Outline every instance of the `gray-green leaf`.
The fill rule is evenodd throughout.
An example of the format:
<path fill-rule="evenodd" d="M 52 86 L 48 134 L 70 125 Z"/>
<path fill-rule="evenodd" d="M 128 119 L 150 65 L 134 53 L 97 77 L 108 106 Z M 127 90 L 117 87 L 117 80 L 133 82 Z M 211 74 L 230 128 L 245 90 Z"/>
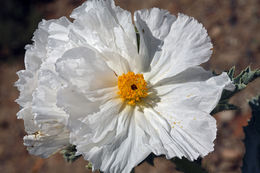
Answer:
<path fill-rule="evenodd" d="M 76 146 L 74 145 L 70 145 L 68 146 L 60 152 L 63 156 L 66 161 L 68 162 L 72 162 L 76 160 L 80 157 L 82 156 L 80 155 L 75 155 L 77 151 L 76 148 Z"/>
<path fill-rule="evenodd" d="M 222 94 L 221 98 L 218 104 L 215 109 L 210 113 L 213 114 L 226 110 L 234 110 L 239 108 L 237 106 L 228 103 L 229 100 L 233 95 L 242 90 L 251 82 L 260 76 L 260 69 L 252 70 L 251 69 L 249 66 L 243 70 L 240 74 L 235 77 L 234 75 L 235 71 L 235 67 L 233 66 L 227 73 L 231 80 L 235 86 L 235 90 L 233 91 L 224 90 Z"/>

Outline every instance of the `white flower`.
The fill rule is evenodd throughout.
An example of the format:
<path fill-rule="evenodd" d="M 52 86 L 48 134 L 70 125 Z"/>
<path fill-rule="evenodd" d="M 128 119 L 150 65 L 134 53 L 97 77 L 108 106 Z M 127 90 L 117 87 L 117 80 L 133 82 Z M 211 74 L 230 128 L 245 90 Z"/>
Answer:
<path fill-rule="evenodd" d="M 26 64 L 26 70 L 20 76 L 20 80 L 17 84 L 21 92 L 18 102 L 23 108 L 21 112 L 26 111 L 21 117 L 25 120 L 26 131 L 30 134 L 37 132 L 36 136 L 42 134 L 49 137 L 34 141 L 33 135 L 24 138 L 39 145 L 38 151 L 30 151 L 34 154 L 43 155 L 45 151 L 50 154 L 68 143 L 67 139 L 70 132 L 70 143 L 76 145 L 78 153 L 83 155 L 85 159 L 91 161 L 94 169 L 99 169 L 105 172 L 128 172 L 147 157 L 152 152 L 158 155 L 164 154 L 167 158 L 184 157 L 193 160 L 206 155 L 213 150 L 213 142 L 216 136 L 216 121 L 210 114 L 218 102 L 224 88 L 230 90 L 235 89 L 227 74 L 223 73 L 218 76 L 213 76 L 211 72 L 203 70 L 199 65 L 209 60 L 212 52 L 212 45 L 205 28 L 194 19 L 182 14 L 177 17 L 164 10 L 155 9 L 135 11 L 134 21 L 140 36 L 140 47 L 138 51 L 135 28 L 132 22 L 131 13 L 116 6 L 113 0 L 89 0 L 73 11 L 71 16 L 74 20 L 72 24 L 64 18 L 41 24 L 44 31 L 36 32 L 35 45 L 27 49 Z M 64 143 L 56 142 L 65 135 Z M 49 149 L 50 137 L 53 150 Z M 26 145 L 32 145 L 26 141 Z"/>
<path fill-rule="evenodd" d="M 39 29 L 34 34 L 33 40 L 35 44 L 26 46 L 25 63 L 25 70 L 18 71 L 19 80 L 15 83 L 20 92 L 20 97 L 16 100 L 22 109 L 17 113 L 17 117 L 24 120 L 25 129 L 28 135 L 24 137 L 24 144 L 27 146 L 30 153 L 36 155 L 43 157 L 47 157 L 69 144 L 69 132 L 65 126 L 67 124 L 68 116 L 64 111 L 56 106 L 56 99 L 57 91 L 61 86 L 63 82 L 56 74 L 54 62 L 70 47 L 70 43 L 68 37 L 70 21 L 63 17 L 59 19 L 47 21 L 43 20 L 39 25 Z"/>
<path fill-rule="evenodd" d="M 69 50 L 56 62 L 56 72 L 66 81 L 67 85 L 58 91 L 57 105 L 63 108 L 69 115 L 70 142 L 77 146 L 78 153 L 82 155 L 93 164 L 93 169 L 99 169 L 105 172 L 129 172 L 152 152 L 158 155 L 165 154 L 167 158 L 184 157 L 193 160 L 206 155 L 213 150 L 213 142 L 216 136 L 216 121 L 210 114 L 218 102 L 224 88 L 233 89 L 230 79 L 226 73 L 216 76 L 202 69 L 199 65 L 209 60 L 212 52 L 212 45 L 205 28 L 193 18 L 181 14 L 177 17 L 164 10 L 155 8 L 148 10 L 141 10 L 134 13 L 134 21 L 140 35 L 140 49 L 138 53 L 135 29 L 129 12 L 115 6 L 112 0 L 88 1 L 78 8 L 74 10 L 71 16 L 74 20 L 71 29 L 71 38 L 78 46 Z"/>

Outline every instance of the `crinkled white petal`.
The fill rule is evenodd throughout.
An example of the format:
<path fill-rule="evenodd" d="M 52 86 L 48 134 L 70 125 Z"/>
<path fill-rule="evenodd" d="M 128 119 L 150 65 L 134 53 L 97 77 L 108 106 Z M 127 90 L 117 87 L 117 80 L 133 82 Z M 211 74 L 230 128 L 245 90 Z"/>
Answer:
<path fill-rule="evenodd" d="M 32 134 L 38 131 L 39 131 L 39 127 L 35 124 L 34 120 L 34 116 L 31 110 L 31 107 L 27 106 L 29 107 L 23 108 L 17 113 L 17 117 L 18 119 L 22 119 L 24 120 L 24 124 L 25 130 L 28 134 Z"/>
<path fill-rule="evenodd" d="M 22 108 L 17 114 L 18 118 L 24 119 L 25 131 L 29 134 L 24 137 L 24 144 L 27 146 L 30 153 L 36 155 L 43 157 L 47 157 L 53 153 L 56 152 L 65 146 L 69 145 L 69 133 L 65 126 L 67 122 L 68 116 L 65 112 L 56 106 L 56 97 L 57 89 L 61 87 L 63 81 L 55 78 L 55 66 L 53 62 L 60 58 L 64 51 L 72 46 L 69 43 L 68 34 L 70 22 L 64 17 L 56 20 L 48 20 L 50 21 L 43 20 L 39 25 L 37 30 L 35 31 L 33 39 L 34 43 L 31 45 L 26 46 L 25 61 L 25 70 L 18 71 L 19 80 L 15 83 L 21 93 L 17 101 Z"/>
<path fill-rule="evenodd" d="M 180 110 L 173 112 L 166 112 L 170 115 L 168 115 L 164 112 L 160 112 L 152 108 L 145 108 L 143 112 L 139 112 L 138 118 L 137 122 L 139 127 L 143 130 L 149 140 L 143 141 L 145 146 L 146 145 L 157 155 L 165 155 L 169 159 L 174 157 L 178 157 L 180 158 L 184 156 L 190 160 L 196 159 L 200 156 L 204 156 L 213 150 L 214 143 L 213 142 L 216 136 L 216 120 L 208 114 L 204 112 L 198 110 L 196 111 Z M 195 121 L 193 118 L 195 115 L 197 118 Z M 177 116 L 182 115 L 182 119 Z"/>
<path fill-rule="evenodd" d="M 59 90 L 58 94 L 57 95 L 57 105 L 67 112 L 70 116 L 70 127 L 74 120 L 77 127 L 77 121 L 82 119 L 89 114 L 100 111 L 99 110 L 99 106 L 103 103 L 110 99 L 118 97 L 117 92 L 117 87 L 114 87 L 97 90 L 86 93 L 82 93 L 79 89 L 72 86 L 68 86 L 70 87 L 65 87 Z"/>
<path fill-rule="evenodd" d="M 133 168 L 147 157 L 151 153 L 150 149 L 143 145 L 144 137 L 145 137 L 144 133 L 136 124 L 136 118 L 134 114 L 134 110 L 131 106 L 125 105 L 122 103 L 121 99 L 112 99 L 100 105 L 100 109 L 98 112 L 84 116 L 86 117 L 80 121 L 82 122 L 80 125 L 73 127 L 72 132 L 74 141 L 70 141 L 77 146 L 78 153 L 83 155 L 85 159 L 90 161 L 93 166 L 93 170 L 99 169 L 105 172 L 119 172 L 126 173 L 130 172 Z"/>
<path fill-rule="evenodd" d="M 184 83 L 166 83 L 164 84 L 162 83 L 158 86 L 155 85 L 153 88 L 157 94 L 156 94 L 159 99 L 160 97 L 160 102 L 158 103 L 158 107 L 163 105 L 167 107 L 163 108 L 169 110 L 167 111 L 173 110 L 177 108 L 181 109 L 194 110 L 198 109 L 199 110 L 209 113 L 215 108 L 221 96 L 222 92 L 226 86 L 233 85 L 230 79 L 226 73 L 222 73 L 221 75 L 215 76 L 207 79 L 203 81 L 204 80 L 198 81 L 200 80 L 194 81 L 187 81 Z M 196 78 L 196 74 L 194 70 L 194 73 L 189 75 Z"/>
<path fill-rule="evenodd" d="M 172 15 L 167 11 L 156 8 L 153 8 L 149 10 L 145 9 L 137 11 L 134 14 L 134 19 L 135 23 L 140 35 L 140 44 L 139 53 L 142 58 L 139 58 L 135 59 L 136 63 L 138 67 L 138 72 L 146 72 L 151 70 L 150 64 L 153 59 L 157 59 L 160 58 L 164 41 L 164 40 L 168 35 L 170 31 L 171 27 L 173 23 L 176 19 L 176 16 Z"/>
<path fill-rule="evenodd" d="M 71 17 L 75 19 L 73 24 L 72 33 L 72 37 L 77 40 L 78 46 L 83 46 L 86 44 L 90 45 L 103 54 L 107 61 L 109 61 L 108 65 L 112 68 L 116 70 L 115 72 L 119 75 L 123 73 L 127 73 L 129 66 L 133 71 L 135 68 L 135 64 L 131 61 L 138 56 L 137 47 L 136 35 L 130 12 L 124 10 L 119 7 L 115 6 L 114 1 L 110 0 L 104 1 L 95 0 L 91 0 L 86 2 L 72 12 Z"/>
<path fill-rule="evenodd" d="M 74 133 L 75 128 L 81 127 L 82 121 L 85 117 L 96 112 L 100 111 L 100 105 L 108 100 L 112 98 L 118 97 L 117 92 L 117 78 L 115 74 L 112 69 L 110 69 L 99 53 L 95 51 L 91 48 L 85 47 L 80 47 L 71 49 L 64 53 L 61 59 L 58 60 L 56 64 L 56 70 L 60 76 L 68 83 L 64 87 L 60 88 L 57 94 L 57 105 L 70 115 L 68 127 L 71 131 L 70 139 L 71 143 L 75 143 L 76 136 Z M 86 126 L 87 130 L 90 127 Z"/>
<path fill-rule="evenodd" d="M 25 66 L 26 70 L 31 70 L 29 71 L 35 72 L 39 69 L 42 62 L 46 61 L 47 56 L 48 52 L 59 47 L 59 45 L 53 40 L 61 40 L 68 39 L 68 36 L 63 35 L 69 30 L 65 28 L 70 24 L 66 17 L 61 17 L 60 19 L 48 20 L 49 21 L 43 20 L 39 23 L 38 28 L 34 33 L 33 42 L 35 42 L 31 45 L 28 45 L 24 48 L 26 48 L 25 59 Z"/>
<path fill-rule="evenodd" d="M 60 109 L 56 107 L 57 98 L 56 100 L 57 91 L 61 88 L 61 87 L 63 84 L 63 82 L 53 71 L 44 69 L 46 70 L 40 69 L 38 75 L 38 86 L 35 90 L 33 94 L 32 105 L 34 112 L 39 113 L 36 109 L 39 109 L 39 111 L 43 110 L 43 114 L 49 115 L 49 113 L 54 115 L 55 117 L 55 111 L 59 111 L 57 113 L 57 117 L 60 112 L 61 114 L 61 110 L 57 110 Z M 44 113 L 44 109 L 50 109 L 48 110 Z M 66 119 L 65 117 L 67 116 L 63 115 L 61 116 Z M 54 111 L 52 114 L 51 111 Z M 64 122 L 65 124 L 65 119 Z"/>
<path fill-rule="evenodd" d="M 31 107 L 28 107 L 24 108 L 18 112 L 18 118 L 22 118 L 24 121 L 25 131 L 29 134 L 24 137 L 24 145 L 27 146 L 27 150 L 28 150 L 30 154 L 36 155 L 44 158 L 48 157 L 59 150 L 68 145 L 69 140 L 68 135 L 68 131 L 66 131 L 62 130 L 61 132 L 54 134 L 49 134 L 43 133 L 41 132 L 42 128 L 38 127 L 36 123 L 35 124 L 35 119 L 31 109 Z M 51 125 L 52 128 L 55 125 Z"/>
<path fill-rule="evenodd" d="M 65 52 L 61 59 L 58 60 L 56 64 L 56 70 L 62 78 L 63 78 L 69 83 L 77 87 L 83 91 L 109 87 L 116 86 L 117 84 L 117 78 L 113 70 L 108 67 L 106 63 L 102 58 L 100 54 L 89 48 L 85 47 L 74 48 L 69 50 Z"/>
<path fill-rule="evenodd" d="M 58 47 L 56 43 L 56 45 L 52 47 L 50 42 L 54 42 L 55 39 L 47 39 L 50 37 L 55 34 L 55 28 L 50 26 L 56 25 L 59 26 L 63 24 L 64 24 L 64 27 L 69 25 L 69 21 L 64 17 L 61 18 L 56 20 L 48 20 L 50 21 L 43 20 L 43 21 L 39 23 L 38 29 L 35 31 L 33 39 L 34 43 L 31 45 L 26 46 L 25 61 L 25 65 L 26 69 L 21 71 L 17 72 L 19 79 L 16 83 L 15 85 L 16 85 L 20 92 L 20 96 L 17 100 L 18 104 L 20 104 L 20 106 L 24 107 L 26 103 L 31 101 L 32 99 L 32 94 L 34 90 L 37 86 L 37 80 L 38 71 L 47 58 L 47 52 L 51 52 L 50 48 L 51 49 L 53 50 Z M 53 30 L 53 35 L 49 34 L 50 30 Z M 52 58 L 56 59 L 56 56 L 52 56 L 54 57 L 50 57 L 50 59 Z M 57 29 L 56 32 L 58 32 Z"/>
<path fill-rule="evenodd" d="M 65 125 L 67 125 L 68 115 L 60 108 L 56 106 L 57 102 L 57 92 L 59 88 L 60 88 L 62 84 L 62 80 L 58 78 L 58 76 L 50 70 L 39 70 L 38 81 L 38 86 L 35 90 L 33 94 L 32 107 L 32 111 L 35 115 L 35 120 L 36 124 L 40 127 L 42 133 L 45 133 L 49 135 L 57 135 L 61 133 L 67 133 L 67 137 L 69 135 L 66 129 Z"/>
<path fill-rule="evenodd" d="M 202 68 L 203 67 L 197 66 L 193 66 L 195 67 L 191 67 L 180 73 L 174 76 L 167 78 L 165 78 L 159 81 L 152 86 L 153 87 L 155 87 L 165 85 L 179 84 L 183 83 L 192 82 L 206 81 L 207 80 L 211 77 L 213 77 L 213 75 L 212 71 L 207 71 Z M 146 75 L 145 76 L 146 78 Z"/>
<path fill-rule="evenodd" d="M 42 132 L 49 134 L 56 135 L 59 133 L 63 133 L 65 130 L 68 136 L 68 133 L 64 125 L 68 124 L 67 123 L 68 115 L 62 110 L 56 106 L 56 100 L 57 90 L 66 83 L 61 79 L 57 75 L 55 71 L 55 66 L 54 62 L 62 56 L 64 52 L 72 46 L 68 38 L 70 23 L 67 18 L 63 17 L 61 19 L 48 21 L 49 24 L 47 28 L 48 38 L 46 45 L 46 55 L 40 69 L 38 70 L 37 75 L 37 87 L 32 95 L 33 95 L 32 106 L 32 110 L 35 115 L 35 120 Z"/>
<path fill-rule="evenodd" d="M 140 53 L 144 55 L 144 59 L 142 64 L 145 72 L 150 68 L 151 70 L 147 76 L 147 77 L 152 85 L 162 79 L 171 77 L 181 72 L 190 67 L 199 65 L 204 62 L 208 61 L 212 53 L 212 46 L 211 41 L 204 27 L 196 20 L 183 14 L 178 14 L 177 18 L 165 11 L 154 8 L 150 10 L 137 11 L 135 14 L 135 21 L 138 27 L 138 31 L 140 32 L 141 40 L 140 38 L 141 44 L 146 44 L 140 46 Z"/>
<path fill-rule="evenodd" d="M 24 136 L 24 145 L 27 146 L 27 150 L 28 150 L 30 154 L 39 156 L 43 158 L 46 158 L 68 145 L 68 134 L 66 133 L 60 133 L 62 134 L 54 135 L 50 135 L 50 136 L 42 134 L 33 134 Z"/>
<path fill-rule="evenodd" d="M 19 77 L 18 81 L 16 81 L 15 85 L 18 89 L 20 92 L 19 98 L 15 101 L 22 107 L 30 106 L 31 104 L 30 105 L 32 98 L 32 93 L 36 87 L 36 78 L 34 73 L 28 70 L 21 70 L 17 72 L 18 77 Z"/>

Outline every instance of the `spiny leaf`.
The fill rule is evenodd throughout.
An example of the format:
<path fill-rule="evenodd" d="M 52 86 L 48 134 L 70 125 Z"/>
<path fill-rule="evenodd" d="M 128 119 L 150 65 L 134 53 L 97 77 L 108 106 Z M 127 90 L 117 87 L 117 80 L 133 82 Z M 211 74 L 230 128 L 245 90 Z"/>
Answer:
<path fill-rule="evenodd" d="M 234 76 L 235 70 L 235 66 L 233 66 L 227 73 L 231 80 Z"/>
<path fill-rule="evenodd" d="M 227 73 L 231 80 L 235 86 L 235 90 L 233 91 L 224 90 L 222 94 L 221 98 L 218 104 L 214 110 L 210 113 L 213 114 L 218 113 L 218 112 L 226 110 L 232 110 L 237 109 L 237 107 L 228 103 L 229 100 L 233 95 L 242 90 L 251 82 L 257 78 L 260 77 L 260 71 L 259 69 L 253 70 L 251 70 L 250 66 L 249 66 L 243 70 L 240 74 L 235 77 L 234 75 L 235 71 L 235 67 L 233 66 Z"/>
<path fill-rule="evenodd" d="M 80 157 L 82 156 L 80 155 L 75 155 L 77 151 L 76 148 L 76 146 L 74 145 L 70 145 L 65 148 L 66 149 L 61 150 L 61 152 L 59 153 L 63 154 L 64 159 L 68 162 L 73 162 L 79 158 Z"/>
<path fill-rule="evenodd" d="M 242 172 L 245 173 L 259 173 L 260 171 L 260 94 L 259 96 L 253 99 L 249 102 L 249 104 L 252 110 L 252 116 L 250 122 L 249 122 L 247 127 L 244 128 L 245 138 L 244 142 L 245 144 L 246 151 L 245 155 L 243 159 L 243 163 Z"/>
<path fill-rule="evenodd" d="M 171 160 L 176 166 L 176 169 L 185 173 L 207 173 L 207 172 L 203 167 L 202 169 L 201 164 L 196 163 L 196 161 L 190 162 L 192 161 L 190 161 L 185 158 L 179 159 L 180 158 L 175 158 Z"/>
<path fill-rule="evenodd" d="M 251 70 L 250 66 L 246 67 L 240 74 L 235 77 L 234 76 L 235 68 L 234 66 L 227 72 L 230 78 L 233 82 L 236 87 L 234 91 L 229 91 L 229 94 L 224 92 L 222 96 L 221 100 L 225 99 L 229 99 L 231 97 L 236 93 L 244 89 L 247 85 L 258 77 L 260 76 L 260 71 L 259 69 L 253 70 Z"/>

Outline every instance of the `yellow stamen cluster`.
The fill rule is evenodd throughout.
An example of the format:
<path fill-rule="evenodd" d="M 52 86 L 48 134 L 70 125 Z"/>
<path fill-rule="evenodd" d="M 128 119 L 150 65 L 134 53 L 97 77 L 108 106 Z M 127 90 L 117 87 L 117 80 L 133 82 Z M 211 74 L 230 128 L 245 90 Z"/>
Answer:
<path fill-rule="evenodd" d="M 118 77 L 118 86 L 119 90 L 118 93 L 122 99 L 128 101 L 128 104 L 133 105 L 134 105 L 141 100 L 140 99 L 145 97 L 148 95 L 148 91 L 147 84 L 142 74 L 136 74 L 133 72 L 129 72 L 126 74 L 124 74 Z"/>

